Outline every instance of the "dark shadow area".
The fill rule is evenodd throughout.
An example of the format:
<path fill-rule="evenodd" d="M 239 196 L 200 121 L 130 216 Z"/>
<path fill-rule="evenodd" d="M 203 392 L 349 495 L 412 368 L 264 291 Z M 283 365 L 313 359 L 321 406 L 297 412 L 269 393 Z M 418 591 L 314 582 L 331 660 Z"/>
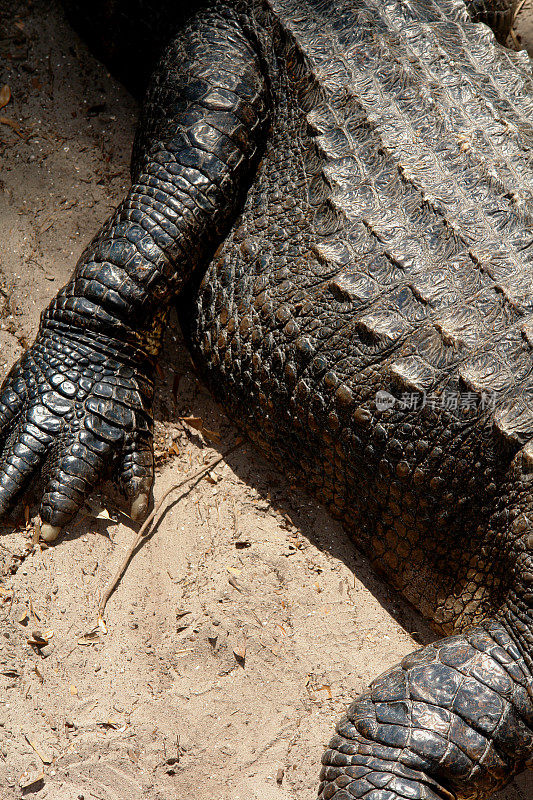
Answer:
<path fill-rule="evenodd" d="M 319 549 L 344 563 L 396 621 L 422 645 L 438 638 L 424 618 L 376 575 L 363 555 L 358 552 L 353 541 L 357 533 L 350 534 L 301 488 L 292 486 L 282 472 L 275 467 L 246 439 L 240 448 L 226 456 L 226 461 L 239 479 L 257 491 L 263 500 L 269 503 L 300 533 Z M 164 423 L 178 422 L 184 417 L 192 416 L 202 418 L 206 428 L 219 432 L 220 442 L 215 448 L 222 454 L 230 450 L 242 432 L 231 422 L 191 369 L 191 361 L 174 314 L 172 326 L 167 333 L 160 363 L 161 369 L 156 392 L 155 419 Z M 204 444 L 201 436 L 188 428 L 187 433 L 199 447 Z M 174 394 L 175 376 L 181 376 L 179 394 Z M 317 512 L 322 524 L 316 525 Z"/>
<path fill-rule="evenodd" d="M 141 96 L 153 68 L 163 48 L 168 42 L 173 30 L 182 24 L 197 11 L 209 4 L 207 0 L 134 0 L 61 0 L 68 20 L 76 31 L 89 46 L 97 58 L 104 62 L 116 77 L 137 97 Z"/>

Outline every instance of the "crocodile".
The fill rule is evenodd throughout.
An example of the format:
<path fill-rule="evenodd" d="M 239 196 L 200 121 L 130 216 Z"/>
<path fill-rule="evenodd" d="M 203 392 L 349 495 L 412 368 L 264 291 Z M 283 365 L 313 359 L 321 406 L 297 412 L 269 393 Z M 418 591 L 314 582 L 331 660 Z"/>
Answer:
<path fill-rule="evenodd" d="M 188 347 L 204 383 L 252 441 L 341 520 L 377 571 L 432 622 L 443 638 L 414 652 L 377 679 L 349 707 L 323 757 L 319 791 L 320 800 L 483 800 L 533 762 L 533 164 L 533 74 L 526 54 L 506 50 L 479 19 L 493 19 L 500 39 L 507 31 L 513 3 L 442 0 L 212 0 L 177 27 L 175 3 L 144 3 L 143 37 L 168 40 L 149 81 L 133 149 L 129 192 L 82 254 L 72 277 L 43 312 L 36 340 L 10 372 L 0 392 L 0 514 L 4 514 L 39 471 L 46 480 L 40 508 L 43 539 L 54 540 L 105 472 L 112 469 L 137 519 L 148 512 L 153 478 L 152 417 L 154 371 L 169 308 L 175 303 Z M 144 60 L 130 47 L 129 63 Z M 109 4 L 119 16 L 126 6 Z"/>

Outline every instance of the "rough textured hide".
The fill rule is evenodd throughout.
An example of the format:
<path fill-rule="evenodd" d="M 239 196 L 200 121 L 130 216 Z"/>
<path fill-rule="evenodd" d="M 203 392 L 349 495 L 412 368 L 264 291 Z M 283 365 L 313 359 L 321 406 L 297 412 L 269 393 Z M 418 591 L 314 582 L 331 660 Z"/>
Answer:
<path fill-rule="evenodd" d="M 49 479 L 41 511 L 50 536 L 71 517 L 108 464 L 118 461 L 121 480 L 137 512 L 145 510 L 152 477 L 150 405 L 153 367 L 167 307 L 176 298 L 190 350 L 209 388 L 254 441 L 342 519 L 377 569 L 445 633 L 470 631 L 424 649 L 380 680 L 352 706 L 325 756 L 321 798 L 378 800 L 486 797 L 531 759 L 531 720 L 533 533 L 529 522 L 533 432 L 531 214 L 533 195 L 531 69 L 526 56 L 503 50 L 486 27 L 472 22 L 464 4 L 455 0 L 258 1 L 212 3 L 172 39 L 152 76 L 134 149 L 131 191 L 82 256 L 73 277 L 43 314 L 39 338 L 9 376 L 0 399 L 0 435 L 3 439 L 0 506 L 3 511 L 41 463 Z"/>

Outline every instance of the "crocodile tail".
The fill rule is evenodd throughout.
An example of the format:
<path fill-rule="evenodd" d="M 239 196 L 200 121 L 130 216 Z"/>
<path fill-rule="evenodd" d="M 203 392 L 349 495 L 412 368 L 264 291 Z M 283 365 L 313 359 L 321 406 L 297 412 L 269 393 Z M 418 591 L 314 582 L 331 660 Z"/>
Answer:
<path fill-rule="evenodd" d="M 337 726 L 337 731 L 323 757 L 319 800 L 409 800 L 484 800 L 527 764 L 533 753 L 533 705 L 531 701 L 531 677 L 517 649 L 503 626 L 496 622 L 489 622 L 463 635 L 443 639 L 408 656 L 398 665 L 375 680 L 367 691 L 355 700 Z"/>

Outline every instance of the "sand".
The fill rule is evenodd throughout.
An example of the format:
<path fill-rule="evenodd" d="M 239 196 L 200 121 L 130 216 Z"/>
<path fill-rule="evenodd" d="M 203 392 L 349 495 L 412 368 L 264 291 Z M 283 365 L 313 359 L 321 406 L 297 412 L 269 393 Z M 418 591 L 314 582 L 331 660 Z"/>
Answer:
<path fill-rule="evenodd" d="M 11 520 L 0 525 L 0 772 L 1 800 L 30 797 L 40 800 L 184 800 L 308 800 L 315 796 L 322 750 L 346 704 L 377 675 L 433 636 L 427 624 L 374 576 L 342 530 L 313 500 L 294 488 L 248 445 L 241 445 L 207 476 L 174 495 L 152 537 L 138 550 L 107 606 L 105 631 L 97 627 L 98 603 L 135 534 L 114 496 L 94 495 L 58 543 L 47 549 L 33 548 L 31 519 L 36 511 L 35 496 L 20 503 Z M 0 0 L 2 83 L 9 84 L 13 98 L 0 112 L 0 132 L 1 175 L 0 214 L 0 380 L 35 335 L 41 310 L 66 280 L 83 248 L 126 191 L 137 104 L 92 55 L 65 22 L 57 2 L 19 2 L 16 9 Z M 155 501 L 188 473 L 229 450 L 239 435 L 194 376 L 177 327 L 168 332 L 157 384 Z M 523 775 L 497 796 L 499 800 L 524 800 L 533 796 L 533 779 Z M 523 8 L 518 32 L 528 39 L 528 8 Z M 33 643 L 37 631 L 50 643 L 40 648 Z"/>

